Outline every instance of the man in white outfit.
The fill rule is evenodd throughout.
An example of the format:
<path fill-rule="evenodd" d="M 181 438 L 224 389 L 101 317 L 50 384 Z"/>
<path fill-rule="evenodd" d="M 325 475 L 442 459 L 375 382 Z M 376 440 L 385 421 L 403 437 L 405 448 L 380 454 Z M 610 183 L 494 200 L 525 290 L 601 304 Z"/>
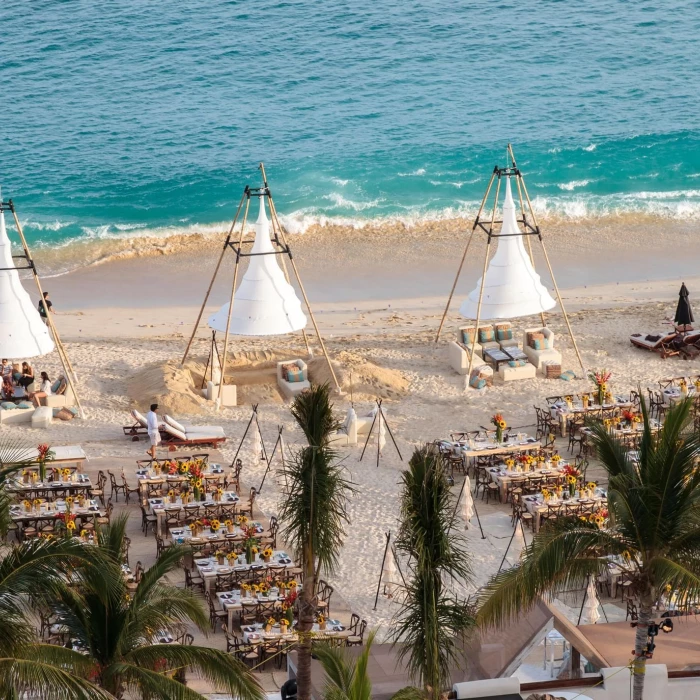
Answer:
<path fill-rule="evenodd" d="M 154 461 L 156 458 L 156 446 L 161 443 L 161 438 L 159 430 L 159 423 L 157 414 L 158 404 L 152 404 L 149 411 L 146 416 L 148 434 L 151 445 L 149 452 Z"/>

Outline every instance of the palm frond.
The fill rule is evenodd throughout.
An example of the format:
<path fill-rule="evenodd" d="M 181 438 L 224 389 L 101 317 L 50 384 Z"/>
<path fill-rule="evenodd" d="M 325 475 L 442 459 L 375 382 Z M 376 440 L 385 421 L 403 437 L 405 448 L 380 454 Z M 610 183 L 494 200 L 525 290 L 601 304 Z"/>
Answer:
<path fill-rule="evenodd" d="M 197 672 L 200 677 L 208 681 L 216 688 L 242 700 L 259 700 L 266 696 L 251 671 L 243 664 L 232 656 L 220 650 L 208 647 L 180 645 L 156 644 L 135 649 L 125 655 L 124 660 L 126 664 L 139 669 L 152 669 L 164 659 L 170 668 L 188 667 Z M 156 697 L 173 697 L 166 694 L 161 694 Z"/>
<path fill-rule="evenodd" d="M 372 695 L 372 687 L 367 671 L 372 645 L 377 632 L 373 630 L 370 634 L 358 657 L 354 659 L 349 656 L 346 650 L 324 644 L 314 646 L 314 655 L 321 664 L 326 675 L 326 686 L 324 692 L 325 700 L 370 700 Z"/>

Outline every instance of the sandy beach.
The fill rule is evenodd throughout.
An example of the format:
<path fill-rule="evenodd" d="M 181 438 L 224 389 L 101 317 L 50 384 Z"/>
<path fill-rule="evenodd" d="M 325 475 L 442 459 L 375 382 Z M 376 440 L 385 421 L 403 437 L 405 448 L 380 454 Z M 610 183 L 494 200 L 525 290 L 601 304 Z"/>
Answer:
<path fill-rule="evenodd" d="M 372 408 L 372 391 L 383 397 L 386 414 L 404 459 L 421 443 L 485 425 L 496 410 L 504 414 L 509 424 L 534 433 L 534 405 L 542 405 L 546 396 L 579 392 L 590 385 L 578 364 L 559 309 L 547 316 L 567 368 L 580 377 L 569 383 L 541 378 L 502 384 L 482 393 L 464 389 L 464 379 L 452 371 L 447 360 L 447 345 L 461 321 L 456 309 L 475 276 L 473 262 L 458 291 L 439 344 L 433 340 L 456 264 L 453 257 L 431 267 L 412 245 L 400 248 L 358 240 L 337 258 L 328 249 L 300 245 L 299 261 L 329 352 L 343 372 L 366 361 L 401 376 L 403 384 L 390 381 L 354 390 L 353 400 L 359 415 Z M 131 442 L 121 434 L 135 397 L 141 410 L 151 401 L 148 391 L 162 390 L 163 365 L 179 361 L 212 269 L 211 256 L 196 260 L 161 255 L 113 262 L 45 281 L 58 311 L 55 319 L 80 379 L 79 392 L 87 418 L 64 423 L 56 421 L 47 432 L 11 426 L 3 429 L 32 443 L 81 444 L 90 458 L 120 465 L 133 483 L 136 459 L 143 458 L 146 444 Z M 567 275 L 559 277 L 563 296 L 586 368 L 606 368 L 612 372 L 614 392 L 655 385 L 660 378 L 700 372 L 700 361 L 663 360 L 629 345 L 629 334 L 670 328 L 679 286 L 678 277 L 569 286 Z M 372 610 L 386 532 L 396 530 L 400 471 L 406 466 L 388 444 L 377 469 L 374 455 L 358 462 L 362 445 L 341 450 L 344 465 L 357 488 L 348 508 L 351 520 L 338 571 L 328 577 L 346 607 L 364 617 L 384 638 L 397 605 L 382 596 L 376 611 Z M 221 451 L 229 463 L 237 449 L 250 413 L 249 400 L 261 400 L 260 415 L 264 441 L 270 450 L 281 426 L 290 451 L 300 440 L 287 407 L 275 391 L 238 386 L 243 405 L 215 412 L 212 405 L 200 400 L 191 413 L 176 416 L 197 422 L 222 425 L 230 438 Z M 477 504 L 487 539 L 472 527 L 467 532 L 477 587 L 496 571 L 512 532 L 508 507 Z M 293 357 L 305 357 L 300 335 L 287 337 L 231 339 L 233 358 L 263 357 L 266 350 Z M 252 454 L 250 441 L 242 447 L 245 487 L 259 486 L 266 465 Z M 274 477 L 267 480 L 257 502 L 266 517 L 276 514 L 281 491 Z M 209 330 L 202 326 L 192 349 L 195 362 L 204 363 L 208 348 Z M 558 249 L 559 266 L 576 269 L 581 256 Z M 56 356 L 39 359 L 34 366 L 54 376 L 59 369 Z M 340 417 L 347 410 L 351 398 L 347 393 L 334 401 Z M 212 311 L 223 302 L 226 284 L 214 288 Z M 371 262 L 364 277 L 354 274 L 365 255 Z M 527 318 L 516 321 L 519 330 L 539 322 Z M 691 290 L 700 288 L 700 277 L 685 279 Z M 614 263 L 629 276 L 635 269 L 618 261 Z M 320 356 L 319 344 L 312 338 L 313 354 Z M 584 278 L 589 267 L 580 267 L 577 279 Z"/>

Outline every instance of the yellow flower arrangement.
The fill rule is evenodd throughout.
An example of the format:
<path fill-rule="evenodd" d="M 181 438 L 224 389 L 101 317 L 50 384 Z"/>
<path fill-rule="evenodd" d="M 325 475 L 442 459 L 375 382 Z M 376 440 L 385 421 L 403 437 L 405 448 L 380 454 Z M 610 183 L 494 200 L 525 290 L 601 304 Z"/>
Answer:
<path fill-rule="evenodd" d="M 201 479 L 197 479 L 194 484 L 196 488 L 201 489 L 202 485 L 202 481 Z"/>
<path fill-rule="evenodd" d="M 259 550 L 258 547 L 254 546 L 252 548 L 251 546 L 251 551 L 254 555 L 258 554 Z"/>
<path fill-rule="evenodd" d="M 321 614 L 319 614 L 317 620 L 320 626 L 322 624 L 325 622 L 325 617 Z"/>
<path fill-rule="evenodd" d="M 272 617 L 267 620 L 267 624 L 272 626 L 276 624 L 277 622 L 275 618 Z"/>
<path fill-rule="evenodd" d="M 88 534 L 88 531 L 84 529 L 83 528 L 80 532 L 80 537 L 82 538 L 86 538 Z"/>
<path fill-rule="evenodd" d="M 212 532 L 216 532 L 220 529 L 221 525 L 220 521 L 217 519 L 212 519 L 210 522 L 210 528 Z"/>
<path fill-rule="evenodd" d="M 571 484 L 569 485 L 574 485 L 577 483 L 577 479 L 575 476 L 571 475 L 570 474 L 567 478 L 567 483 Z"/>
<path fill-rule="evenodd" d="M 25 500 L 24 499 L 23 504 L 26 510 L 30 510 L 32 506 L 32 505 L 31 501 L 27 500 Z"/>
<path fill-rule="evenodd" d="M 69 468 L 65 468 L 63 471 L 63 476 L 67 478 L 70 478 L 71 474 L 71 469 Z"/>
<path fill-rule="evenodd" d="M 246 583 L 244 583 L 240 585 L 242 590 L 250 591 L 251 589 L 251 584 Z"/>
<path fill-rule="evenodd" d="M 41 504 L 42 503 L 42 499 L 38 498 L 34 498 L 33 501 L 33 505 L 37 506 Z"/>
<path fill-rule="evenodd" d="M 251 586 L 251 590 L 256 593 L 259 593 L 260 591 L 260 586 L 257 584 L 252 584 Z"/>
<path fill-rule="evenodd" d="M 596 482 L 591 481 L 586 484 L 586 488 L 591 491 L 595 489 L 596 487 Z"/>
<path fill-rule="evenodd" d="M 218 487 L 216 491 L 216 492 L 219 496 L 223 495 L 224 491 L 223 488 L 219 487 Z"/>
<path fill-rule="evenodd" d="M 71 520 L 70 519 L 67 523 L 66 521 L 66 527 L 67 529 L 72 531 L 76 529 L 76 526 L 75 521 Z"/>
<path fill-rule="evenodd" d="M 247 516 L 241 515 L 239 516 L 238 517 L 238 523 L 243 526 L 244 525 L 248 523 L 248 519 Z"/>
<path fill-rule="evenodd" d="M 549 489 L 543 488 L 541 492 L 542 494 L 543 499 L 546 500 L 552 495 Z"/>
<path fill-rule="evenodd" d="M 287 585 L 290 590 L 292 590 L 296 589 L 298 584 L 297 584 L 296 580 L 290 580 Z"/>
<path fill-rule="evenodd" d="M 562 460 L 561 455 L 557 454 L 553 454 L 551 458 L 551 462 L 556 465 Z"/>
<path fill-rule="evenodd" d="M 273 556 L 273 551 L 271 547 L 266 547 L 268 548 L 264 549 L 262 553 L 264 557 L 268 557 L 268 558 Z"/>
<path fill-rule="evenodd" d="M 175 491 L 172 489 L 171 488 L 168 492 L 168 497 L 172 497 L 171 498 L 175 496 Z"/>
<path fill-rule="evenodd" d="M 230 519 L 228 519 L 224 521 L 224 524 L 227 528 L 232 526 L 233 525 L 233 521 Z"/>

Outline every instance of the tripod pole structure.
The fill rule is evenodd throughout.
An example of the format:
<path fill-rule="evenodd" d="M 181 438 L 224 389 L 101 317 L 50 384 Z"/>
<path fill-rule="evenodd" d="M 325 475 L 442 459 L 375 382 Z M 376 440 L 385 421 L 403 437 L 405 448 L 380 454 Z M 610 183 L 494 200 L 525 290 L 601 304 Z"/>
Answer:
<path fill-rule="evenodd" d="M 265 482 L 266 477 L 269 471 L 275 454 L 279 445 L 281 445 L 281 439 L 283 427 L 278 425 L 278 436 L 272 451 L 268 460 L 266 469 L 263 476 L 259 489 L 257 491 L 258 494 L 262 492 L 262 489 Z M 282 456 L 282 462 L 284 459 Z"/>
<path fill-rule="evenodd" d="M 537 220 L 529 195 L 525 182 L 519 177 L 522 181 L 522 187 L 529 207 L 533 222 L 537 231 L 546 263 L 564 318 L 577 358 L 582 369 L 585 369 L 570 323 L 551 264 Z M 512 157 L 512 147 L 510 150 Z"/>
<path fill-rule="evenodd" d="M 231 464 L 232 469 L 235 464 L 237 459 L 240 451 L 254 419 L 257 413 L 258 404 L 252 404 L 252 413 L 243 435 L 240 442 Z"/>
<path fill-rule="evenodd" d="M 519 519 L 516 521 L 513 533 L 510 539 L 497 573 L 500 573 L 505 562 L 509 551 L 514 539 L 517 532 L 518 526 L 520 526 L 523 537 L 523 541 L 525 542 L 525 534 L 521 518 L 517 518 Z"/>
<path fill-rule="evenodd" d="M 227 248 L 230 242 L 237 220 L 244 202 L 247 196 L 250 188 L 246 186 L 238 206 L 218 260 L 211 280 L 198 315 L 191 335 L 180 364 L 183 365 L 188 355 L 199 325 L 209 297 L 220 268 L 222 262 Z"/>
<path fill-rule="evenodd" d="M 466 485 L 467 479 L 465 478 L 456 501 L 455 508 L 453 515 L 453 523 L 456 518 L 459 505 L 461 499 L 464 493 Z M 474 511 L 479 527 L 481 534 L 481 539 L 486 539 L 475 502 L 473 501 L 472 503 Z"/>
<path fill-rule="evenodd" d="M 360 457 L 358 461 L 362 461 L 364 455 L 372 433 L 378 414 L 375 414 L 371 425 Z"/>
<path fill-rule="evenodd" d="M 249 209 L 250 197 L 247 197 L 243 220 L 240 233 L 238 250 L 236 252 L 236 258 L 227 319 L 224 341 L 223 357 L 221 371 L 221 378 L 216 403 L 216 410 L 220 408 L 225 376 L 231 318 L 235 299 L 235 293 L 240 265 L 240 253 L 242 246 L 245 228 Z"/>
<path fill-rule="evenodd" d="M 383 413 L 383 408 L 382 410 L 380 404 L 380 412 L 382 413 L 382 417 L 384 421 L 384 424 L 391 438 L 398 455 L 401 461 L 403 462 L 403 458 L 397 444 L 392 431 Z"/>
<path fill-rule="evenodd" d="M 385 533 L 386 540 L 379 577 L 375 599 L 373 610 L 377 611 L 376 610 L 379 595 L 381 587 L 382 578 L 387 555 L 389 549 L 390 543 L 391 531 Z"/>
<path fill-rule="evenodd" d="M 289 255 L 290 263 L 306 306 L 323 353 L 326 360 L 337 391 L 340 395 L 342 391 L 327 351 L 324 340 L 321 335 L 312 309 L 305 291 L 305 289 L 289 247 L 282 227 L 280 223 L 271 193 L 267 181 L 263 162 L 261 162 L 259 166 L 262 176 L 264 185 L 267 192 L 269 204 L 272 216 L 273 222 L 276 226 L 283 243 L 287 250 Z"/>
<path fill-rule="evenodd" d="M 492 236 L 493 227 L 495 220 L 497 206 L 500 189 L 500 175 L 497 183 L 493 209 L 492 213 L 490 230 L 489 231 L 483 268 L 479 296 L 477 307 L 476 324 L 475 322 L 476 330 L 475 329 L 476 336 L 475 341 L 471 344 L 470 351 L 469 365 L 467 375 L 467 387 L 470 380 L 474 357 L 476 344 L 478 338 L 480 318 L 486 274 L 487 270 Z"/>
<path fill-rule="evenodd" d="M 478 221 L 488 197 L 494 178 L 496 174 L 496 169 L 492 174 L 485 194 L 483 198 L 469 237 L 454 280 L 436 335 L 434 343 L 438 342 L 451 302 L 467 256 Z"/>
<path fill-rule="evenodd" d="M 376 466 L 379 467 L 380 456 L 381 450 L 381 433 L 382 421 L 383 417 L 381 409 L 381 402 L 378 402 L 378 409 L 377 413 L 378 423 L 378 430 L 377 451 Z"/>
<path fill-rule="evenodd" d="M 77 381 L 77 377 L 59 335 L 48 307 L 47 305 L 45 309 L 47 323 L 55 341 L 55 346 L 65 372 L 66 380 L 74 395 L 80 414 L 81 418 L 85 418 L 84 410 L 80 402 L 79 396 L 76 385 Z M 25 258 L 31 270 L 39 295 L 40 301 L 44 301 L 44 294 L 36 267 L 32 257 L 13 203 L 11 198 L 8 203 L 11 210 L 17 231 L 20 238 Z"/>

